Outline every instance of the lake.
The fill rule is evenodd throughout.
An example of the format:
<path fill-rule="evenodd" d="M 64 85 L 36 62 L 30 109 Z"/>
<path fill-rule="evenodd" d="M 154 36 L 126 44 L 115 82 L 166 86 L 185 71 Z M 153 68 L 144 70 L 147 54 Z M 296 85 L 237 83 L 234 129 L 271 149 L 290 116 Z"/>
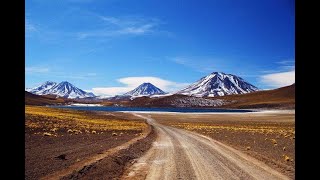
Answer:
<path fill-rule="evenodd" d="M 232 112 L 236 113 L 243 112 L 254 112 L 250 110 L 236 109 L 215 109 L 195 108 L 159 108 L 139 107 L 125 107 L 105 106 L 50 106 L 52 107 L 59 108 L 63 108 L 81 110 L 100 111 L 130 111 L 138 111 L 142 112 L 146 111 L 157 112 L 173 112 L 192 113 L 211 112 L 219 113 L 223 113 L 228 112 L 228 113 Z"/>

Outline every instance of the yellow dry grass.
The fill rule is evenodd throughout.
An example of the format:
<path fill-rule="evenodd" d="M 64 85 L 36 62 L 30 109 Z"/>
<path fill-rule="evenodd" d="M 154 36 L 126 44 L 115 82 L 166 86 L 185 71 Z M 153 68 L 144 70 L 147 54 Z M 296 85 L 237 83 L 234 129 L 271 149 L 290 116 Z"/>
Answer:
<path fill-rule="evenodd" d="M 25 126 L 32 129 L 37 129 L 42 128 L 51 132 L 55 132 L 60 129 L 69 129 L 68 132 L 73 133 L 80 133 L 89 131 L 98 133 L 98 131 L 123 130 L 142 130 L 148 126 L 145 122 L 137 120 L 123 120 L 123 118 L 117 118 L 117 116 L 104 116 L 100 114 L 90 113 L 79 111 L 72 110 L 51 108 L 38 106 L 26 106 L 25 111 L 26 119 Z"/>
<path fill-rule="evenodd" d="M 258 126 L 254 124 L 252 125 L 247 125 L 249 124 L 243 125 L 214 125 L 206 123 L 201 123 L 187 122 L 185 123 L 169 123 L 171 126 L 181 128 L 192 131 L 196 130 L 200 130 L 206 132 L 215 132 L 224 131 L 241 132 L 252 133 L 253 136 L 255 133 L 262 134 L 276 134 L 285 137 L 293 137 L 295 133 L 295 131 L 294 127 L 280 127 L 268 125 L 262 125 Z"/>

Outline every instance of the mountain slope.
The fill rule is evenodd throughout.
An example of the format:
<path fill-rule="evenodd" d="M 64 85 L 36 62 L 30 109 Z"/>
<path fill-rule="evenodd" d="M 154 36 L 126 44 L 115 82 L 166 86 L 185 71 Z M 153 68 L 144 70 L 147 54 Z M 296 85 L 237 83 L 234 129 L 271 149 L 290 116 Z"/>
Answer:
<path fill-rule="evenodd" d="M 48 81 L 43 84 L 28 91 L 30 92 L 37 95 L 55 95 L 59 97 L 70 98 L 70 99 L 79 98 L 83 98 L 94 97 L 96 96 L 92 93 L 89 93 L 82 90 L 78 88 L 70 83 L 66 81 L 64 81 L 58 84 L 54 82 L 52 82 Z"/>
<path fill-rule="evenodd" d="M 52 87 L 53 87 L 58 84 L 56 82 L 48 81 L 47 81 L 42 84 L 34 88 L 29 89 L 29 87 L 27 90 L 28 92 L 39 95 L 43 95 L 48 94 L 48 93 Z"/>
<path fill-rule="evenodd" d="M 51 88 L 49 94 L 53 94 L 58 96 L 60 97 L 71 98 L 71 99 L 78 98 L 82 98 L 91 97 L 95 96 L 91 93 L 88 93 L 76 87 L 70 83 L 66 81 L 64 81 Z"/>
<path fill-rule="evenodd" d="M 152 84 L 150 83 L 144 83 L 140 85 L 136 88 L 131 91 L 130 91 L 126 93 L 122 95 L 124 96 L 143 96 L 158 95 L 165 94 L 165 92 L 160 89 Z"/>
<path fill-rule="evenodd" d="M 161 97 L 157 98 L 144 97 L 140 97 L 126 103 L 125 106 L 144 107 L 209 107 L 207 108 L 213 107 L 217 107 L 227 103 L 222 100 L 205 99 L 205 98 L 189 96 L 184 95 L 174 94 L 175 95 Z"/>
<path fill-rule="evenodd" d="M 214 72 L 209 75 L 202 78 L 201 79 L 182 90 L 177 92 L 177 94 L 181 94 L 186 95 L 200 97 L 212 97 L 228 95 L 235 94 L 243 94 L 253 92 L 258 90 L 258 88 L 247 82 L 241 78 L 231 74 L 227 74 L 220 72 Z"/>
<path fill-rule="evenodd" d="M 53 105 L 64 104 L 68 102 L 68 100 L 66 99 L 60 98 L 50 97 L 50 95 L 42 96 L 40 95 L 36 95 L 29 92 L 25 91 L 25 105 Z"/>
<path fill-rule="evenodd" d="M 260 91 L 244 94 L 234 95 L 230 95 L 214 97 L 205 97 L 207 98 L 175 94 L 174 95 L 156 98 L 144 97 L 135 98 L 134 100 L 122 103 L 119 103 L 124 106 L 143 107 L 195 107 L 218 108 L 234 108 L 238 109 L 249 108 L 271 108 L 294 109 L 295 105 L 295 83 L 293 85 L 273 90 Z"/>
<path fill-rule="evenodd" d="M 228 95 L 228 96 L 209 98 L 212 99 L 227 101 L 231 102 L 233 103 L 226 104 L 220 107 L 229 108 L 273 108 L 294 109 L 295 107 L 295 84 L 292 84 L 292 85 L 272 90 L 268 90 L 255 92 L 246 94 L 236 95 Z"/>

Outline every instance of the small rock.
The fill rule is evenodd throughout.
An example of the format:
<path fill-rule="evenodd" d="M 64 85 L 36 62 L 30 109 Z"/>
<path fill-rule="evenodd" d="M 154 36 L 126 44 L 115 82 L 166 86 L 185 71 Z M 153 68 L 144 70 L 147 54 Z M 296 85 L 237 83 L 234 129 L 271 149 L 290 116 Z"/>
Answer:
<path fill-rule="evenodd" d="M 45 136 L 53 136 L 53 134 L 45 132 L 45 133 L 42 134 Z"/>
<path fill-rule="evenodd" d="M 284 159 L 285 161 L 289 161 L 291 159 L 286 155 L 285 154 Z"/>
<path fill-rule="evenodd" d="M 73 130 L 69 129 L 66 131 L 69 133 L 73 133 Z"/>
<path fill-rule="evenodd" d="M 66 154 L 62 154 L 56 157 L 54 158 L 63 159 L 61 160 L 66 160 Z"/>

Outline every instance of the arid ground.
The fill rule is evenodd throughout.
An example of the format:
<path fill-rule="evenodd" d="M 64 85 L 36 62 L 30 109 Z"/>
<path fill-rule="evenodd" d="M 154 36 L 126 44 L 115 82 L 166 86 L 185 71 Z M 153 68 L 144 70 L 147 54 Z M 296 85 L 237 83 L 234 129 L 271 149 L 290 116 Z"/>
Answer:
<path fill-rule="evenodd" d="M 148 132 L 149 126 L 145 123 L 143 119 L 124 113 L 116 113 L 94 112 L 58 109 L 36 106 L 26 106 L 25 119 L 25 175 L 26 179 L 35 179 L 53 177 L 58 177 L 55 175 L 66 175 L 71 178 L 82 177 L 88 174 L 94 174 L 98 177 L 106 179 L 113 178 L 120 176 L 126 163 L 138 157 L 149 148 L 155 136 L 155 133 Z M 123 150 L 113 148 L 122 146 Z M 138 139 L 138 142 L 129 142 Z"/>
<path fill-rule="evenodd" d="M 209 113 L 205 114 L 195 113 L 141 113 L 99 112 L 81 111 L 34 106 L 26 106 L 25 127 L 25 173 L 26 179 L 220 179 L 232 179 L 236 178 L 249 179 L 294 179 L 295 171 L 295 126 L 294 111 L 242 113 L 217 114 Z"/>

